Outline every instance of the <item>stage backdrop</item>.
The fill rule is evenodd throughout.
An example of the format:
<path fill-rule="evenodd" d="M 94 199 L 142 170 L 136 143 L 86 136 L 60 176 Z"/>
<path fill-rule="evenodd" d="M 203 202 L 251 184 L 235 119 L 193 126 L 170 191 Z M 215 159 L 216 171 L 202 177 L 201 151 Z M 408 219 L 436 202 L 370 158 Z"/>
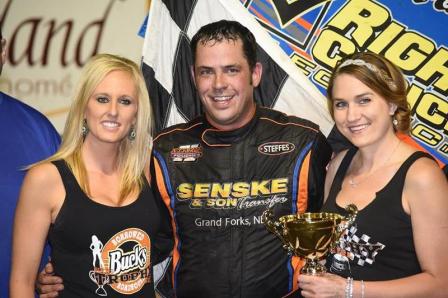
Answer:
<path fill-rule="evenodd" d="M 357 51 L 370 51 L 384 55 L 402 69 L 410 85 L 408 98 L 412 111 L 412 137 L 443 163 L 448 163 L 448 51 L 447 47 L 448 1 L 402 0 L 311 0 L 307 1 L 289 0 L 152 0 L 143 51 L 143 69 L 155 110 L 158 130 L 174 123 L 187 121 L 202 111 L 190 77 L 189 68 L 191 60 L 188 44 L 195 32 L 204 24 L 222 19 L 232 19 L 240 22 L 251 30 L 257 38 L 260 57 L 264 65 L 264 72 L 261 86 L 254 97 L 261 104 L 309 119 L 319 124 L 326 135 L 330 133 L 333 124 L 328 114 L 324 96 L 330 73 L 338 60 L 345 55 Z"/>
<path fill-rule="evenodd" d="M 0 90 L 13 96 L 36 108 L 47 116 L 61 133 L 65 122 L 66 116 L 81 68 L 92 55 L 102 52 L 118 54 L 128 57 L 138 63 L 140 62 L 143 39 L 138 36 L 138 31 L 147 12 L 147 0 L 41 0 L 37 1 L 21 0 L 0 0 L 0 21 L 3 25 L 2 33 L 8 42 L 7 63 L 0 78 Z"/>

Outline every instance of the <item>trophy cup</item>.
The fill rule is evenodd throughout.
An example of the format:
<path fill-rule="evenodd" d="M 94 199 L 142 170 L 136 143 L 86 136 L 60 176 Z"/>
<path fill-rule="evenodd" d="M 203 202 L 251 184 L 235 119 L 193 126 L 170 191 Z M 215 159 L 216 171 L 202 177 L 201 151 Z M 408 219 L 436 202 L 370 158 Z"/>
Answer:
<path fill-rule="evenodd" d="M 325 267 L 319 263 L 338 242 L 344 230 L 353 224 L 357 214 L 357 207 L 351 203 L 345 208 L 348 213 L 347 217 L 334 213 L 307 213 L 281 216 L 276 222 L 273 218 L 273 213 L 272 209 L 268 209 L 262 214 L 263 221 L 269 231 L 273 233 L 279 237 L 283 243 L 283 247 L 289 251 L 287 252 L 306 259 L 305 264 L 301 270 L 301 274 L 314 275 L 319 275 L 326 272 Z"/>

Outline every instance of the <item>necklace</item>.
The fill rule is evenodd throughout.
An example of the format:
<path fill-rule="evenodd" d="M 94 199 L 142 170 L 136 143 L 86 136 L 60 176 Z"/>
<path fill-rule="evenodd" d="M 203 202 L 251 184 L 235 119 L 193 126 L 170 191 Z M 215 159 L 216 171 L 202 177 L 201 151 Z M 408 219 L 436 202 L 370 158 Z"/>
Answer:
<path fill-rule="evenodd" d="M 369 174 L 359 181 L 356 182 L 353 178 L 353 174 L 348 177 L 348 183 L 352 188 L 356 188 L 359 184 L 363 183 L 366 179 L 383 167 L 389 162 L 391 158 L 397 150 L 401 143 L 401 140 L 398 140 L 398 141 L 388 158 L 385 161 L 382 166 L 378 167 L 377 169 L 369 173 Z"/>

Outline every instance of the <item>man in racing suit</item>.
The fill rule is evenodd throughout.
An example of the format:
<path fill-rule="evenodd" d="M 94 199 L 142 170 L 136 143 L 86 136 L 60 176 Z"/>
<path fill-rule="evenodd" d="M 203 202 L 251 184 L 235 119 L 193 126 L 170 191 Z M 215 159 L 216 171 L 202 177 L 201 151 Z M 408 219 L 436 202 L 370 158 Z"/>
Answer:
<path fill-rule="evenodd" d="M 248 49 L 255 49 L 255 40 L 251 33 L 237 22 L 221 21 L 202 27 L 191 41 L 194 58 L 193 77 L 206 114 L 184 124 L 173 126 L 161 132 L 154 140 L 154 168 L 159 194 L 170 211 L 175 240 L 173 256 L 173 281 L 177 297 L 282 297 L 297 288 L 296 279 L 302 263 L 295 257 L 289 257 L 280 240 L 266 229 L 261 219 L 262 212 L 272 207 L 276 216 L 308 211 L 318 211 L 322 205 L 325 170 L 332 151 L 315 123 L 255 105 L 252 89 L 258 85 L 261 75 L 261 64 L 256 63 L 255 53 L 248 54 Z"/>
<path fill-rule="evenodd" d="M 258 106 L 254 103 L 253 92 L 261 80 L 262 66 L 256 59 L 256 42 L 249 30 L 237 22 L 229 21 L 218 21 L 201 28 L 191 41 L 194 65 L 192 69 L 193 77 L 205 114 L 185 124 L 173 126 L 163 131 L 154 139 L 152 171 L 159 195 L 169 209 L 175 241 L 171 275 L 176 297 L 281 297 L 297 289 L 297 276 L 302 264 L 297 257 L 288 256 L 279 239 L 267 230 L 262 222 L 261 215 L 267 208 L 273 208 L 275 217 L 307 211 L 318 211 L 322 205 L 325 171 L 332 150 L 316 124 L 266 108 Z M 40 285 L 40 293 L 49 293 L 54 282 L 42 273 L 38 280 L 47 287 Z"/>

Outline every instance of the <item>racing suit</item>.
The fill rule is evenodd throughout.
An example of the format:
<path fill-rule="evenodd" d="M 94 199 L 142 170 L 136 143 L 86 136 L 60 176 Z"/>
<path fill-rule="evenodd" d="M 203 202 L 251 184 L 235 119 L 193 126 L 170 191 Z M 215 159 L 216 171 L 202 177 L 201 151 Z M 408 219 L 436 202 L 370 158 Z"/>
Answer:
<path fill-rule="evenodd" d="M 185 124 L 176 125 L 160 133 L 154 140 L 154 168 L 159 194 L 170 211 L 175 242 L 172 273 L 174 288 L 177 297 L 280 297 L 297 288 L 296 279 L 302 263 L 298 258 L 288 256 L 280 240 L 266 229 L 260 217 L 268 207 L 272 207 L 276 218 L 282 215 L 308 211 L 318 211 L 322 205 L 325 169 L 331 155 L 331 149 L 317 125 L 305 120 L 262 107 L 257 106 L 255 115 L 248 125 L 234 131 L 221 131 L 212 127 L 203 116 Z"/>

